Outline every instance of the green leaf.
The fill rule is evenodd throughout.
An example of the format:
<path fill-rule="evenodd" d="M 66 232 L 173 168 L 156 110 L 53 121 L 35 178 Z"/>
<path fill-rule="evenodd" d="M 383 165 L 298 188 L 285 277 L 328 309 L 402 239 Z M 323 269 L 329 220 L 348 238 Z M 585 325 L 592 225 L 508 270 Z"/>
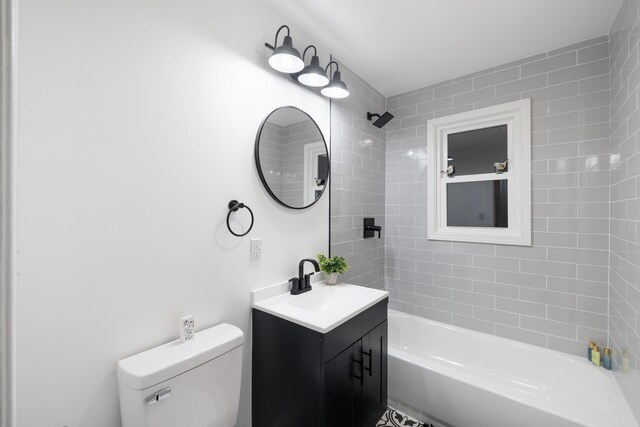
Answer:
<path fill-rule="evenodd" d="M 349 270 L 350 267 L 347 262 L 344 258 L 339 256 L 335 256 L 328 258 L 322 254 L 318 254 L 317 259 L 319 263 L 321 271 L 327 274 L 334 273 L 341 274 Z"/>

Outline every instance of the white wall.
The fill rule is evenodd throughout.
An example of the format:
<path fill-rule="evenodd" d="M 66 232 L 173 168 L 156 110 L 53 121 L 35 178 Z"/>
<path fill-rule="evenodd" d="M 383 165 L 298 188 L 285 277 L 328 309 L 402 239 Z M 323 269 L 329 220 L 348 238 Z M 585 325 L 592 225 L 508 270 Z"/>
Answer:
<path fill-rule="evenodd" d="M 307 211 L 286 210 L 271 200 L 259 181 L 253 161 L 254 136 L 261 121 L 274 107 L 291 103 L 309 112 L 329 137 L 329 102 L 267 68 L 264 41 L 270 42 L 282 20 L 258 0 L 114 0 L 110 1 L 50 0 L 24 0 L 19 3 L 18 38 L 19 69 L 17 184 L 17 412 L 18 426 L 119 426 L 116 360 L 177 337 L 177 318 L 192 313 L 199 329 L 225 321 L 249 330 L 249 290 L 287 279 L 295 274 L 298 260 L 328 249 L 327 197 Z M 262 262 L 249 261 L 249 238 L 233 238 L 225 229 L 226 203 L 233 198 L 246 202 L 256 213 L 256 225 L 250 236 L 264 238 Z M 250 425 L 249 370 L 250 346 L 246 345 L 240 426 Z M 300 49 L 309 41 L 294 29 L 294 42 Z"/>

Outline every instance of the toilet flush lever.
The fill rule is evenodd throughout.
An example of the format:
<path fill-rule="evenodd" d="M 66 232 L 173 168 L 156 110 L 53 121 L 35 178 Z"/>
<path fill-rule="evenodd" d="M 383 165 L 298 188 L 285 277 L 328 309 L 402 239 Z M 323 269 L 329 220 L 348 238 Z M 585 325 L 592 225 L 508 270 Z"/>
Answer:
<path fill-rule="evenodd" d="M 158 391 L 152 394 L 145 399 L 146 406 L 147 405 L 151 405 L 168 398 L 171 394 L 171 389 L 172 388 L 168 387 L 166 388 Z"/>

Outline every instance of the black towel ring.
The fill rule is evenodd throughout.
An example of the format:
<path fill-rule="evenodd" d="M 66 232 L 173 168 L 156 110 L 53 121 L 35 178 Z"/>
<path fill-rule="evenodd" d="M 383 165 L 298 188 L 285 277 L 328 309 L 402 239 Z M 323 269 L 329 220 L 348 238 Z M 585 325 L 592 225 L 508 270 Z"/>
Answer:
<path fill-rule="evenodd" d="M 230 233 L 237 237 L 242 237 L 247 235 L 251 230 L 254 224 L 254 215 L 251 209 L 246 205 L 235 200 L 231 200 L 228 204 L 229 211 L 226 220 L 226 224 Z M 231 228 L 229 220 L 232 212 L 235 212 L 242 208 L 246 208 L 249 212 L 251 216 L 251 223 L 248 229 L 245 233 L 241 234 L 235 233 Z"/>

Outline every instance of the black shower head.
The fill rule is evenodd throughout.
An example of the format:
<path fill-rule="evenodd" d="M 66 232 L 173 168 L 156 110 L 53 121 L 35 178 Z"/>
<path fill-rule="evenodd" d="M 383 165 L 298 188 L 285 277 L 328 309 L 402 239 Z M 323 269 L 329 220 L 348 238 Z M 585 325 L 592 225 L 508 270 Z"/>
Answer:
<path fill-rule="evenodd" d="M 385 126 L 390 120 L 394 118 L 392 114 L 388 112 L 384 112 L 382 115 L 368 112 L 367 115 L 367 120 L 371 121 L 374 117 L 378 117 L 377 118 L 373 124 L 375 126 L 379 128 L 381 128 Z"/>

